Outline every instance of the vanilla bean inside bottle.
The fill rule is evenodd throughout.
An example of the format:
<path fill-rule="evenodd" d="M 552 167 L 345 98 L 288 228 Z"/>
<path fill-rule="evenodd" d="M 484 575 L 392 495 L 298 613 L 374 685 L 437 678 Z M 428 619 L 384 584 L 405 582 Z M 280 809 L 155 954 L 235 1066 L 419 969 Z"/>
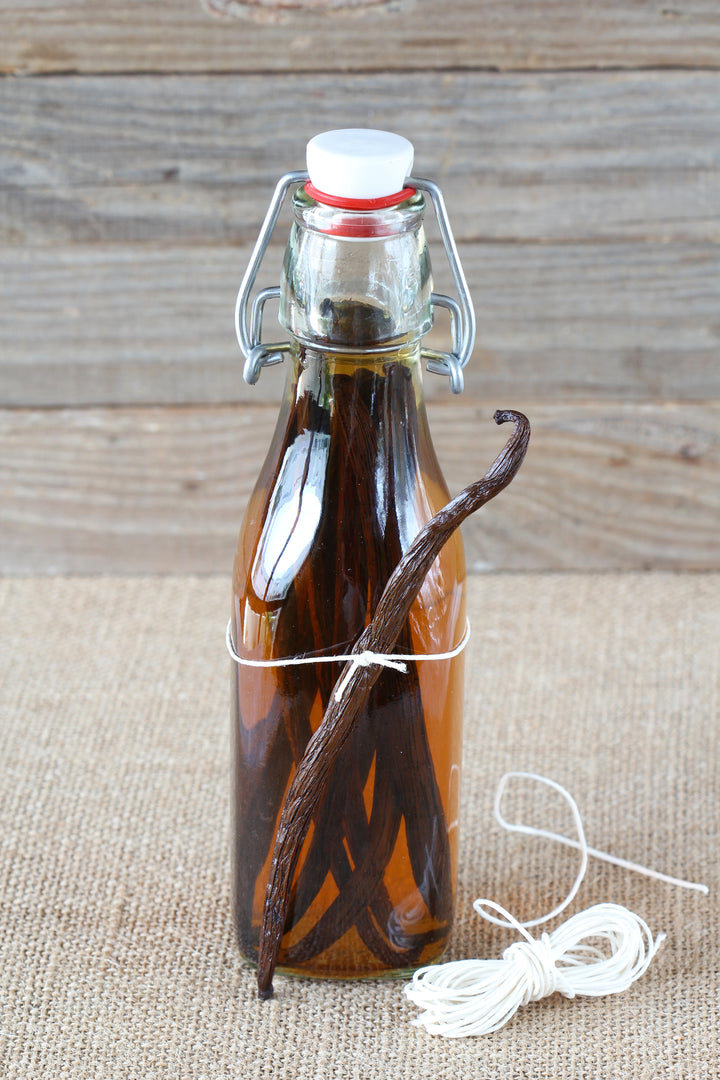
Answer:
<path fill-rule="evenodd" d="M 450 499 L 429 435 L 422 385 L 421 340 L 432 324 L 431 271 L 423 227 L 424 197 L 417 191 L 400 191 L 393 206 L 328 205 L 314 188 L 299 188 L 293 199 L 294 219 L 281 282 L 280 320 L 290 335 L 286 385 L 276 430 L 241 529 L 234 567 L 232 627 L 237 653 L 249 660 L 345 655 L 370 620 L 387 579 L 419 530 Z M 277 970 L 326 977 L 353 977 L 403 973 L 442 954 L 452 924 L 456 875 L 464 656 L 454 658 L 408 662 L 406 672 L 383 669 L 358 723 L 329 778 L 298 861 Z M 273 844 L 285 793 L 310 737 L 319 724 L 344 662 L 254 667 L 236 664 L 233 671 L 233 753 L 234 785 L 233 904 L 238 944 L 246 959 L 256 960 Z M 429 655 L 451 651 L 465 634 L 464 555 L 458 532 L 433 563 L 396 646 L 399 653 Z"/>

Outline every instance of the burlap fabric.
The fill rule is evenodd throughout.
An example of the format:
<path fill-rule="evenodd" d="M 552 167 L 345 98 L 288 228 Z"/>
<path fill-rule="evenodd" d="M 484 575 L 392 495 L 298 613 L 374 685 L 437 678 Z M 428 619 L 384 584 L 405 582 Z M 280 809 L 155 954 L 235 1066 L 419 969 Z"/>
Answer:
<path fill-rule="evenodd" d="M 276 978 L 276 1000 L 257 1003 L 252 972 L 236 955 L 229 914 L 228 661 L 223 641 L 229 582 L 217 578 L 8 580 L 0 582 L 2 709 L 0 736 L 0 1075 L 37 1080 L 100 1078 L 414 1078 L 718 1078 L 718 1047 L 718 693 L 720 662 L 720 577 L 655 575 L 504 575 L 472 579 L 470 611 L 474 634 L 467 653 L 467 708 L 459 908 L 450 956 L 499 956 L 511 936 L 484 926 L 470 908 L 475 895 L 488 894 L 525 918 L 547 909 L 564 894 L 574 874 L 578 856 L 549 843 L 503 835 L 491 819 L 493 790 L 507 768 L 538 770 L 568 786 L 581 805 L 590 844 L 712 886 L 709 899 L 595 863 L 572 911 L 606 899 L 629 905 L 669 939 L 646 976 L 625 994 L 602 1000 L 551 999 L 526 1007 L 506 1029 L 488 1038 L 445 1042 L 411 1026 L 415 1011 L 396 982 L 332 983 Z M 570 826 L 551 802 L 533 792 L 517 793 L 507 810 L 527 819 Z"/>

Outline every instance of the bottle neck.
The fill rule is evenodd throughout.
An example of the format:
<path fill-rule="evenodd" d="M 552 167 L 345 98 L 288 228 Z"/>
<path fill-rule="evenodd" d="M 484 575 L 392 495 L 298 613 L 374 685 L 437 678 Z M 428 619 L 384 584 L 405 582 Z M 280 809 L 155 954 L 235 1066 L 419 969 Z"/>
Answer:
<path fill-rule="evenodd" d="M 407 341 L 395 348 L 361 354 L 311 347 L 294 339 L 287 361 L 287 375 L 285 391 L 285 406 L 294 409 L 333 412 L 347 410 L 349 422 L 354 430 L 368 423 L 382 425 L 388 422 L 390 409 L 399 418 L 412 418 L 414 424 L 419 419 L 426 425 L 421 358 L 421 344 L 419 340 Z"/>
<path fill-rule="evenodd" d="M 280 322 L 296 340 L 307 347 L 366 356 L 370 351 L 395 352 L 418 340 L 432 327 L 432 277 L 430 259 L 422 222 L 425 202 L 417 192 L 398 206 L 369 213 L 322 205 L 301 189 L 293 199 L 294 221 L 284 259 L 280 300 Z"/>

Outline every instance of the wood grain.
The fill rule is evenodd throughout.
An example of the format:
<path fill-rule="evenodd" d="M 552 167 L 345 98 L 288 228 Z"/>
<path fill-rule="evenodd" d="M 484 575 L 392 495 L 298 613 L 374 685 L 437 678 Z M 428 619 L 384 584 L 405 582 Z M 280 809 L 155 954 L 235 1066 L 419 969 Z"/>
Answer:
<path fill-rule="evenodd" d="M 532 420 L 533 436 L 527 461 L 511 488 L 463 528 L 470 570 L 649 569 L 720 569 L 720 400 L 701 404 L 580 403 L 555 407 L 516 395 L 482 406 L 468 398 L 432 403 L 430 417 L 437 449 L 452 492 L 480 476 L 503 442 L 503 433 L 491 421 L 493 406 L 522 408 Z M 275 424 L 274 406 L 0 411 L 1 572 L 229 572 L 243 509 Z"/>
<path fill-rule="evenodd" d="M 466 528 L 469 563 L 475 569 L 719 568 L 720 364 L 720 9 L 715 0 L 670 7 L 658 0 L 578 4 L 573 0 L 387 0 L 348 12 L 257 10 L 246 18 L 221 19 L 205 10 L 214 0 L 127 0 L 122 6 L 79 0 L 0 0 L 0 72 L 34 78 L 0 78 L 0 402 L 11 407 L 0 412 L 0 572 L 229 571 L 240 514 L 274 422 L 284 372 L 268 372 L 252 391 L 244 385 L 231 321 L 235 292 L 275 178 L 302 163 L 304 143 L 316 130 L 341 125 L 382 126 L 405 132 L 416 144 L 416 170 L 438 179 L 445 191 L 478 313 L 478 341 L 463 399 L 452 399 L 440 379 L 426 379 L 436 440 L 453 492 L 477 477 L 502 441 L 490 420 L 494 407 L 524 407 L 536 429 L 528 462 L 512 489 Z M 278 281 L 280 244 L 270 251 L 261 285 Z M 448 269 L 435 246 L 436 286 L 450 292 Z"/>
<path fill-rule="evenodd" d="M 247 71 L 427 69 L 452 68 L 535 69 L 720 65 L 720 14 L 715 0 L 695 0 L 670 7 L 660 0 L 642 0 L 579 4 L 573 0 L 452 0 L 452 4 L 426 0 L 396 0 L 353 12 L 326 13 L 299 9 L 281 12 L 248 10 L 256 18 L 222 19 L 207 13 L 196 0 L 127 0 L 121 5 L 82 0 L 0 0 L 0 71 L 19 74 L 55 72 L 242 72 Z"/>
<path fill-rule="evenodd" d="M 331 75 L 72 77 L 5 80 L 0 89 L 0 239 L 8 243 L 120 242 L 252 244 L 278 176 L 304 165 L 305 142 L 314 132 L 337 125 L 387 127 L 404 132 L 416 145 L 416 172 L 433 177 L 442 185 L 459 240 L 569 239 L 720 240 L 720 71 L 505 74 L 475 72 Z M 299 113 L 287 104 L 301 101 L 307 104 Z"/>
<path fill-rule="evenodd" d="M 478 316 L 478 346 L 467 371 L 468 394 L 489 402 L 510 394 L 563 402 L 572 398 L 697 399 L 720 397 L 720 246 L 713 244 L 533 244 L 474 243 L 460 247 Z M 39 248 L 20 245 L 0 248 L 0 282 L 6 313 L 0 324 L 0 401 L 20 406 L 278 401 L 283 371 L 265 372 L 256 388 L 245 387 L 232 322 L 235 294 L 248 253 L 246 247 L 163 247 L 118 244 Z M 261 284 L 278 280 L 281 252 L 273 248 Z M 428 396 L 446 396 L 446 382 L 436 377 L 426 378 Z M 450 287 L 442 261 L 437 267 L 440 287 Z"/>

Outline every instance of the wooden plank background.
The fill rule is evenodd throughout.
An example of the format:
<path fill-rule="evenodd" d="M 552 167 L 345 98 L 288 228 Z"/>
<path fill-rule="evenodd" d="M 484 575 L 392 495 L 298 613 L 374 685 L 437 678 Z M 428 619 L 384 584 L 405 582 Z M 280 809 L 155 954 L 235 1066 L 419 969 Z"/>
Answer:
<path fill-rule="evenodd" d="M 222 11 L 222 0 L 123 0 L 123 4 L 81 0 L 1 0 L 4 29 L 0 71 L 25 74 L 53 72 L 265 72 L 467 68 L 546 70 L 621 67 L 720 67 L 720 11 L 715 0 L 621 0 L 388 0 L 369 8 L 352 10 L 351 0 L 338 1 L 345 11 L 319 12 L 317 0 L 285 0 L 285 10 L 271 0 L 264 0 L 265 11 L 250 3 L 227 4 L 248 17 L 234 21 L 207 14 Z"/>
<path fill-rule="evenodd" d="M 578 4 L 569 0 L 416 0 L 341 11 L 256 9 L 225 3 L 246 17 L 221 19 L 194 0 L 114 4 L 0 1 L 0 198 L 0 570 L 5 572 L 228 571 L 245 499 L 269 438 L 283 375 L 268 371 L 255 389 L 245 387 L 231 323 L 235 292 L 273 185 L 280 173 L 303 165 L 304 143 L 314 132 L 335 126 L 380 126 L 403 132 L 416 144 L 416 172 L 436 177 L 444 189 L 477 309 L 478 343 L 461 400 L 432 375 L 425 380 L 438 449 L 452 491 L 481 473 L 502 438 L 489 421 L 495 406 L 523 406 L 535 425 L 531 455 L 516 485 L 465 529 L 470 566 L 475 569 L 719 568 L 720 554 L 720 10 L 715 2 Z M 268 253 L 262 284 L 278 280 L 281 242 Z M 449 274 L 437 242 L 433 248 L 437 286 L 449 291 Z"/>

